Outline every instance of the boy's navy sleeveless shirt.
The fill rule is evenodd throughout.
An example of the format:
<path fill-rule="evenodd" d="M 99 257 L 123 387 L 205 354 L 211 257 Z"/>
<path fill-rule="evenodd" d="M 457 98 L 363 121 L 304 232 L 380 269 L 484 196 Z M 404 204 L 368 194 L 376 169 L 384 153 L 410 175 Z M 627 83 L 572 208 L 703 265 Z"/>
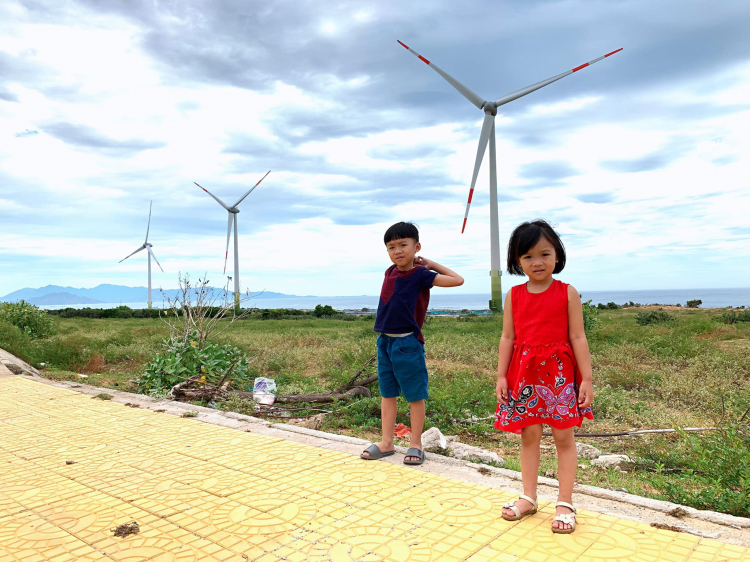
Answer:
<path fill-rule="evenodd" d="M 438 272 L 431 271 L 422 266 L 418 266 L 408 271 L 401 271 L 394 265 L 385 271 L 385 276 L 381 291 L 374 331 L 382 333 L 400 334 L 414 332 L 423 344 L 424 340 L 421 330 L 429 303 L 430 289 Z"/>

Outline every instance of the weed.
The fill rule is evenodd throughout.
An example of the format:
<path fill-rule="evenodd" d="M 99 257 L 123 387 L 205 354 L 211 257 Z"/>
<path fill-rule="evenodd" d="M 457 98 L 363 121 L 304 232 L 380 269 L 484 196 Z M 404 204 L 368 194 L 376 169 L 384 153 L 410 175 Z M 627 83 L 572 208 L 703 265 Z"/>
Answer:
<path fill-rule="evenodd" d="M 181 416 L 181 417 L 186 418 L 190 418 L 197 417 L 198 415 L 198 411 L 194 411 L 190 410 L 191 411 L 185 411 Z"/>
<path fill-rule="evenodd" d="M 108 401 L 113 399 L 113 396 L 109 394 L 104 393 L 100 393 L 92 398 L 99 399 L 104 401 Z"/>
<path fill-rule="evenodd" d="M 646 463 L 651 462 L 655 473 L 649 480 L 655 487 L 663 491 L 666 497 L 671 501 L 701 509 L 717 510 L 743 517 L 750 515 L 750 437 L 735 425 L 729 425 L 718 431 L 701 435 L 681 433 L 679 440 L 673 441 L 670 447 L 644 450 L 643 457 Z M 667 477 L 669 471 L 677 473 Z"/>
<path fill-rule="evenodd" d="M 636 315 L 636 323 L 641 326 L 660 323 L 673 322 L 676 320 L 673 316 L 665 312 L 661 309 L 648 312 L 641 312 Z"/>

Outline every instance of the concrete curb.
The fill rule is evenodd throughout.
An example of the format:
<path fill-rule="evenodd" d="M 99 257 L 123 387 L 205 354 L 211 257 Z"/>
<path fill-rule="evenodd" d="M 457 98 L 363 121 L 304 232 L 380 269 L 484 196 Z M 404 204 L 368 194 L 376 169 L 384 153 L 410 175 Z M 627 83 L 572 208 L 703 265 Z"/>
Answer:
<path fill-rule="evenodd" d="M 187 411 L 197 411 L 198 415 L 195 420 L 247 431 L 254 425 L 278 431 L 280 438 L 284 438 L 284 433 L 295 433 L 327 441 L 358 445 L 368 445 L 370 441 L 348 436 L 336 434 L 280 423 L 274 423 L 251 416 L 168 400 L 157 400 L 149 396 L 87 385 L 68 381 L 58 381 L 26 375 L 16 375 L 37 382 L 71 390 L 93 396 L 102 393 L 112 395 L 115 402 L 126 404 L 136 404 L 144 408 L 179 415 Z M 576 493 L 627 504 L 668 514 L 678 508 L 685 511 L 684 518 L 692 518 L 711 523 L 736 529 L 750 528 L 750 519 L 706 510 L 700 510 L 666 501 L 647 498 L 627 493 L 577 483 L 573 489 Z M 507 469 L 484 464 L 473 463 L 433 453 L 427 453 L 430 462 L 451 466 L 469 467 L 485 474 L 521 481 L 521 473 Z M 555 488 L 559 485 L 557 480 L 539 476 L 538 484 Z M 404 454 L 407 449 L 396 445 L 397 452 Z"/>

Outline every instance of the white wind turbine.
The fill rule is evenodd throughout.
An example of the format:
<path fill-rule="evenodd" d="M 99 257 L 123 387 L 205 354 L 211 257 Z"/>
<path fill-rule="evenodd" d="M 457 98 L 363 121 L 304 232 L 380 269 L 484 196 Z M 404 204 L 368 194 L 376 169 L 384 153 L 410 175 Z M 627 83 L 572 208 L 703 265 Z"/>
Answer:
<path fill-rule="evenodd" d="M 462 234 L 465 228 L 477 178 L 484 154 L 489 140 L 490 152 L 490 192 L 491 252 L 491 299 L 489 303 L 490 309 L 494 312 L 502 312 L 502 300 L 499 239 L 495 134 L 495 117 L 497 113 L 497 108 L 550 84 L 614 54 L 622 50 L 618 49 L 573 69 L 508 94 L 494 101 L 487 101 L 471 90 L 437 66 L 400 41 L 397 42 L 433 69 L 474 105 L 485 113 L 484 120 L 481 131 L 471 185 L 462 228 Z"/>
<path fill-rule="evenodd" d="M 150 223 L 152 202 L 150 203 L 149 216 L 146 237 L 143 245 L 118 263 L 121 263 L 130 257 L 139 252 L 146 249 L 148 253 L 148 308 L 152 309 L 152 294 L 151 271 L 151 258 L 153 257 L 160 269 L 164 272 L 163 269 L 159 263 L 152 250 L 152 244 L 148 243 L 148 238 L 150 227 Z"/>
<path fill-rule="evenodd" d="M 236 202 L 233 206 L 229 207 L 221 200 L 199 184 L 194 183 L 218 202 L 228 213 L 228 219 L 227 240 L 225 257 L 224 274 L 226 271 L 226 266 L 228 258 L 228 254 L 229 242 L 233 223 L 234 225 L 234 291 L 235 313 L 240 314 L 240 293 L 239 270 L 238 247 L 237 216 L 239 212 L 238 206 L 263 180 L 270 173 L 270 169 L 257 183 Z"/>

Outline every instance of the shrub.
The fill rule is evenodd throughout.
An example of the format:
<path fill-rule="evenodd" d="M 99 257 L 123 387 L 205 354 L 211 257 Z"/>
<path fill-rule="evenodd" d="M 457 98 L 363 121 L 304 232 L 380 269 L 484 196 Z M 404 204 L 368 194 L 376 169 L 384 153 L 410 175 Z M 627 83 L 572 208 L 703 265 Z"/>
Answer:
<path fill-rule="evenodd" d="M 620 308 L 620 306 L 613 302 L 610 302 L 606 304 L 600 303 L 596 307 L 601 310 L 616 310 Z"/>
<path fill-rule="evenodd" d="M 702 304 L 702 300 L 698 299 L 693 299 L 695 300 L 688 300 L 686 304 L 687 309 L 688 308 L 697 308 Z"/>
<path fill-rule="evenodd" d="M 132 309 L 124 305 L 119 307 L 98 309 L 86 307 L 77 309 L 75 308 L 67 308 L 48 311 L 48 314 L 60 316 L 62 318 L 76 318 L 76 317 L 97 319 L 130 318 L 158 318 L 164 314 L 164 311 L 159 309 Z"/>
<path fill-rule="evenodd" d="M 651 481 L 657 488 L 661 489 L 670 501 L 702 509 L 716 510 L 719 506 L 722 512 L 744 517 L 750 516 L 750 437 L 736 425 L 730 425 L 716 432 L 707 433 L 703 435 L 691 434 L 682 434 L 682 439 L 679 444 L 658 452 L 646 453 L 645 458 L 655 462 L 657 472 Z M 678 476 L 672 475 L 669 479 L 664 476 L 664 468 L 680 471 Z"/>
<path fill-rule="evenodd" d="M 588 334 L 600 326 L 601 323 L 598 317 L 598 309 L 591 304 L 591 300 L 587 301 L 582 303 L 583 309 L 583 317 L 585 334 Z"/>
<path fill-rule="evenodd" d="M 22 300 L 15 303 L 4 302 L 0 304 L 0 321 L 6 322 L 13 325 L 29 336 L 37 338 L 48 336 L 52 330 L 52 321 L 45 311 Z"/>
<path fill-rule="evenodd" d="M 139 391 L 146 394 L 153 390 L 167 390 L 177 384 L 193 376 L 202 374 L 201 382 L 218 385 L 225 374 L 234 363 L 234 367 L 226 380 L 237 386 L 243 388 L 251 383 L 248 360 L 238 348 L 228 345 L 222 345 L 211 342 L 204 342 L 202 349 L 198 344 L 198 332 L 193 332 L 188 340 L 183 342 L 181 337 L 173 337 L 164 341 L 163 345 L 165 349 L 146 365 L 145 372 L 138 380 Z"/>
<path fill-rule="evenodd" d="M 734 324 L 738 322 L 750 322 L 750 310 L 743 310 L 739 312 L 735 311 L 729 311 L 722 314 L 720 318 L 724 323 L 729 324 Z"/>
<path fill-rule="evenodd" d="M 637 324 L 642 326 L 651 324 L 672 322 L 677 321 L 675 317 L 659 309 L 659 310 L 647 312 L 641 312 L 637 314 L 635 320 Z"/>
<path fill-rule="evenodd" d="M 337 314 L 335 310 L 329 305 L 325 305 L 325 306 L 318 304 L 313 311 L 313 315 L 317 317 L 332 316 Z"/>

